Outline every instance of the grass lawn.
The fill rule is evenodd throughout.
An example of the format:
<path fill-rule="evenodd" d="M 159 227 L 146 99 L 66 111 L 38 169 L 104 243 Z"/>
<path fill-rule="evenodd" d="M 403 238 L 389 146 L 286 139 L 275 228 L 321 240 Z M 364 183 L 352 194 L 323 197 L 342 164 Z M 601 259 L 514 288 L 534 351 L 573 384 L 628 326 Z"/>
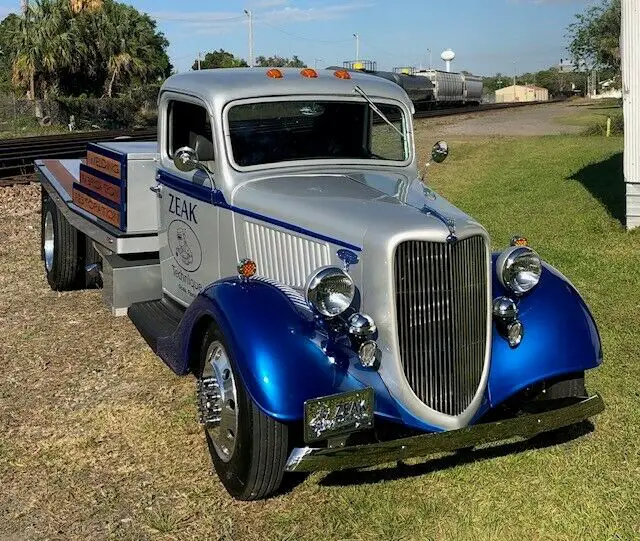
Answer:
<path fill-rule="evenodd" d="M 594 124 L 606 125 L 607 117 L 612 117 L 622 114 L 622 108 L 618 100 L 613 99 L 589 100 L 577 100 L 573 106 L 576 110 L 576 113 L 560 116 L 556 120 L 556 122 L 567 125 L 584 127 L 588 127 Z"/>
<path fill-rule="evenodd" d="M 64 133 L 68 133 L 68 129 L 64 126 L 60 125 L 41 126 L 35 118 L 24 116 L 10 121 L 0 122 L 0 139 L 8 139 L 35 136 L 39 136 L 54 135 Z"/>
<path fill-rule="evenodd" d="M 496 249 L 505 246 L 514 232 L 526 235 L 535 249 L 576 284 L 594 311 L 604 342 L 605 365 L 588 376 L 588 387 L 604 396 L 608 409 L 596 419 L 594 431 L 564 444 L 545 439 L 546 445 L 516 444 L 412 462 L 398 469 L 394 464 L 355 473 L 316 473 L 291 486 L 287 493 L 265 502 L 237 503 L 229 498 L 209 469 L 203 438 L 196 425 L 192 380 L 175 378 L 152 354 L 127 320 L 112 318 L 102 306 L 97 291 L 58 295 L 47 290 L 38 259 L 38 191 L 32 187 L 0 191 L 3 216 L 0 233 L 8 241 L 0 244 L 0 323 L 5 331 L 0 350 L 2 373 L 0 379 L 0 512 L 0 539 L 62 539 L 355 540 L 630 540 L 640 538 L 640 335 L 637 325 L 640 302 L 640 235 L 626 232 L 619 221 L 622 215 L 621 138 L 561 137 L 451 140 L 450 161 L 430 168 L 432 186 L 487 226 Z M 423 141 L 420 151 L 424 161 L 432 141 Z"/>

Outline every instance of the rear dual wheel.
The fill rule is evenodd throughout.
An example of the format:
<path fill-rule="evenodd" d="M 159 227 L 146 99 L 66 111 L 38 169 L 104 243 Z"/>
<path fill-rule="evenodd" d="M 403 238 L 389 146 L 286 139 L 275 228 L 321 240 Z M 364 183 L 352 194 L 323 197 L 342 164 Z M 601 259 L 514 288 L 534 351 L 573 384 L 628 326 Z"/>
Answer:
<path fill-rule="evenodd" d="M 53 200 L 47 195 L 43 195 L 42 208 L 42 256 L 48 283 L 53 291 L 68 291 L 76 288 L 79 274 L 81 269 L 80 264 L 78 240 L 78 232 L 65 218 L 60 212 Z"/>
<path fill-rule="evenodd" d="M 100 262 L 100 257 L 95 249 L 91 240 L 71 225 L 61 212 L 44 188 L 42 188 L 41 229 L 41 254 L 48 283 L 53 291 L 67 291 L 84 288 L 90 289 L 102 286 L 100 276 L 96 274 L 89 276 L 85 271 L 85 264 Z"/>
<path fill-rule="evenodd" d="M 200 363 L 198 373 L 198 404 L 213 465 L 222 483 L 231 496 L 240 500 L 253 500 L 265 498 L 277 491 L 281 484 L 288 453 L 288 426 L 266 415 L 251 398 L 237 372 L 236 365 L 221 333 L 213 323 L 205 334 L 200 353 Z"/>

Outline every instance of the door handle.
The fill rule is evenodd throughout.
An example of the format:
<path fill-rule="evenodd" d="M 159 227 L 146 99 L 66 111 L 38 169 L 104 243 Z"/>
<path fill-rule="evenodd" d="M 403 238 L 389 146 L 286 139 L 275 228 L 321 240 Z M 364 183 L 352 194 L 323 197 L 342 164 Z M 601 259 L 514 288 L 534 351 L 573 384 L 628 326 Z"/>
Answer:
<path fill-rule="evenodd" d="M 152 185 L 149 189 L 157 195 L 157 197 L 161 198 L 162 196 L 162 185 L 158 185 L 160 184 L 153 186 Z"/>

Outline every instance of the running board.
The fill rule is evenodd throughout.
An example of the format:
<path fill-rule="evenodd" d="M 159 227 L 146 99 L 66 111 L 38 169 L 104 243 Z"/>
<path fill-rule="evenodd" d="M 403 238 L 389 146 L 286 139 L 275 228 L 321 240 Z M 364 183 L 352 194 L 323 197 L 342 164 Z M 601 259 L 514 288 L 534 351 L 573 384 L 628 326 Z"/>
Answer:
<path fill-rule="evenodd" d="M 157 354 L 157 349 L 158 341 L 162 338 L 167 338 L 173 335 L 181 321 L 185 311 L 180 305 L 166 298 L 158 300 L 136 303 L 130 306 L 128 310 L 128 316 L 153 351 Z"/>

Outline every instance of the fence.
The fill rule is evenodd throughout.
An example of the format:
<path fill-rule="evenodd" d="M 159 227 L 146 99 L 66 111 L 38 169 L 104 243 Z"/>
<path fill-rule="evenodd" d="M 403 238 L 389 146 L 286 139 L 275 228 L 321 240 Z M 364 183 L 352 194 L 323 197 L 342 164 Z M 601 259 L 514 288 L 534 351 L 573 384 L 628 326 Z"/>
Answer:
<path fill-rule="evenodd" d="M 67 97 L 58 96 L 53 99 L 39 101 L 42 115 L 41 119 L 36 119 L 36 102 L 10 95 L 0 95 L 0 131 L 30 131 L 42 125 L 51 125 L 80 130 L 95 129 L 126 129 L 150 127 L 155 126 L 157 118 L 156 98 L 159 89 L 156 85 L 134 89 L 126 95 L 111 98 Z"/>

